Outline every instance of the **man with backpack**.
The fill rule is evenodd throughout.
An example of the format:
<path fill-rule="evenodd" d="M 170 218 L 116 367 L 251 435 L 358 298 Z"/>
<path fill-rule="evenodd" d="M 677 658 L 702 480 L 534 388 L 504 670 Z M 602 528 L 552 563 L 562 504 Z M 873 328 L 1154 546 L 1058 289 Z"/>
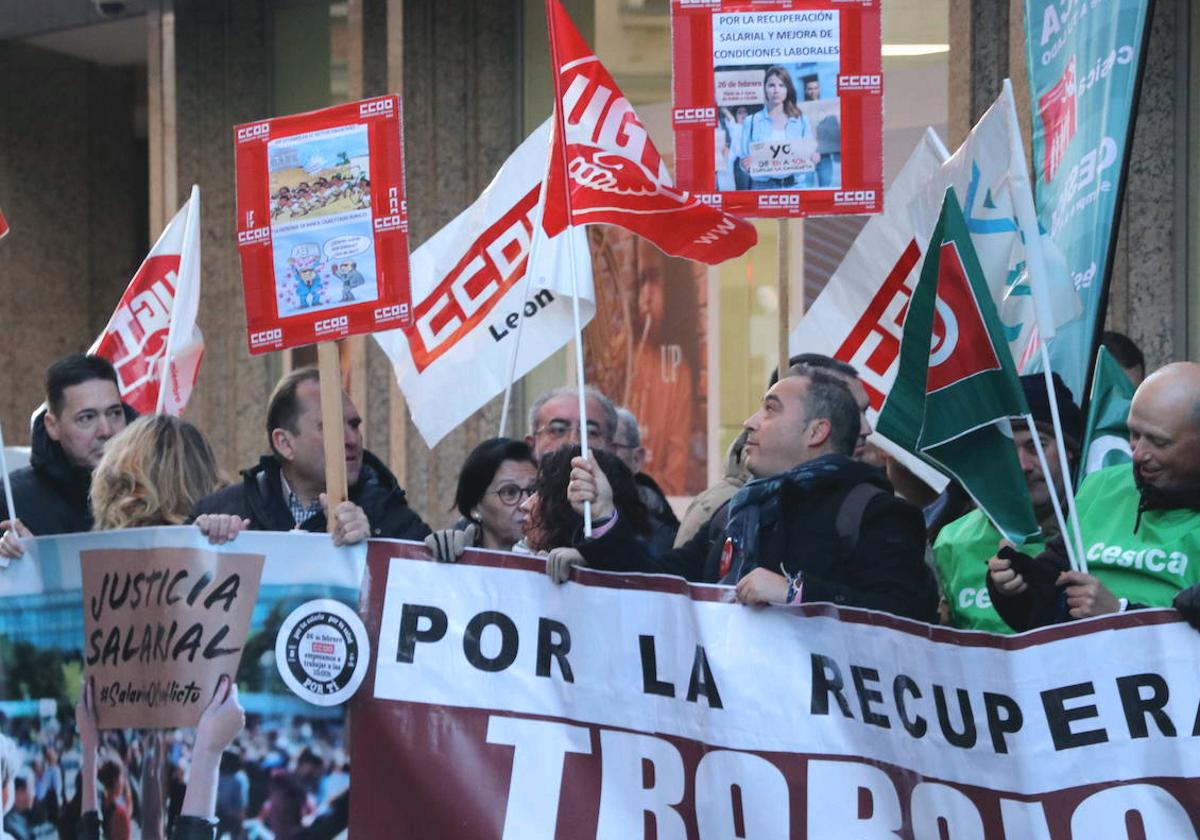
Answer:
<path fill-rule="evenodd" d="M 678 574 L 695 581 L 736 583 L 737 600 L 745 604 L 823 602 L 874 609 L 924 621 L 936 621 L 937 589 L 925 559 L 925 530 L 920 510 L 893 495 L 891 486 L 879 470 L 852 459 L 862 422 L 858 406 L 842 378 L 799 364 L 768 390 L 758 411 L 746 420 L 746 465 L 753 478 L 733 498 L 724 517 L 719 514 L 686 545 L 652 558 L 612 516 L 611 490 L 602 472 L 578 458 L 567 495 L 575 506 L 591 500 L 594 520 L 611 524 L 576 546 L 588 566 L 600 569 Z"/>

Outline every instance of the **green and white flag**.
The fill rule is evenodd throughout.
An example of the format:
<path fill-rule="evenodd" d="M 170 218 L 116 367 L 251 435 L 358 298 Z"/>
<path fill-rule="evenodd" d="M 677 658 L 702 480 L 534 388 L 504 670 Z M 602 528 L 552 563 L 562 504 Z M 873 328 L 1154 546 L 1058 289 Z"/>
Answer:
<path fill-rule="evenodd" d="M 1127 418 L 1135 387 L 1124 371 L 1102 344 L 1096 362 L 1083 446 L 1084 459 L 1078 478 L 1077 487 L 1088 474 L 1107 467 L 1132 461 Z"/>
<path fill-rule="evenodd" d="M 957 479 L 1004 536 L 1018 545 L 1040 534 L 1014 447 L 1009 417 L 1023 417 L 1029 413 L 989 290 L 956 195 L 951 187 L 946 194 L 904 322 L 897 377 L 881 411 L 877 427 L 881 434 Z"/>

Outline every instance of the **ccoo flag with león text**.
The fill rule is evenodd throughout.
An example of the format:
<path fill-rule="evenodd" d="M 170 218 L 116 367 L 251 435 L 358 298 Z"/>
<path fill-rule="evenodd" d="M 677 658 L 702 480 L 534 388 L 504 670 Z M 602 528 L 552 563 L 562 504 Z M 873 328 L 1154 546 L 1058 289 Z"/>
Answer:
<path fill-rule="evenodd" d="M 957 479 L 1004 536 L 1019 545 L 1039 534 L 1013 441 L 1009 417 L 1023 417 L 1029 413 L 993 302 L 955 192 L 952 187 L 946 191 L 941 213 L 931 236 L 920 278 L 909 302 L 904 322 L 897 377 L 882 409 L 877 427 L 881 434 Z"/>

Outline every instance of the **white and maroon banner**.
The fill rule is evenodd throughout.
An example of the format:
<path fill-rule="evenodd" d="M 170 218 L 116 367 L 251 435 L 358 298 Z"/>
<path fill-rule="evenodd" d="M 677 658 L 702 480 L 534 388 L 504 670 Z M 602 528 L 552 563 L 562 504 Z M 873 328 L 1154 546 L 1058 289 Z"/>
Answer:
<path fill-rule="evenodd" d="M 140 413 L 164 413 L 182 415 L 196 381 L 205 345 L 196 323 L 201 289 L 200 206 L 199 188 L 194 185 L 189 200 L 177 213 L 155 243 L 124 292 L 108 324 L 88 352 L 107 358 L 116 368 L 122 399 Z"/>
<path fill-rule="evenodd" d="M 413 252 L 410 258 L 414 327 L 374 333 L 374 337 L 391 361 L 414 422 L 430 448 L 508 385 L 513 349 L 520 338 L 513 381 L 521 378 L 575 336 L 571 302 L 573 272 L 578 284 L 582 326 L 591 320 L 595 307 L 590 253 L 583 227 L 571 228 L 548 240 L 537 224 L 539 200 L 551 133 L 551 120 L 547 120 L 514 151 L 489 185 L 475 202 Z M 532 276 L 526 277 L 534 241 Z"/>
<path fill-rule="evenodd" d="M 428 563 L 421 548 L 383 541 L 370 543 L 361 607 L 373 641 L 370 674 L 353 702 L 352 837 L 544 838 L 974 838 L 1195 837 L 1200 818 L 1200 753 L 1189 743 L 1197 737 L 1200 637 L 1171 610 L 1142 611 L 1006 637 L 932 627 L 876 613 L 817 604 L 793 608 L 749 608 L 728 602 L 729 588 L 697 586 L 666 576 L 619 576 L 583 570 L 562 587 L 550 583 L 537 559 L 474 551 L 456 565 Z"/>
<path fill-rule="evenodd" d="M 757 242 L 757 230 L 748 222 L 701 201 L 698 196 L 674 187 L 667 167 L 638 116 L 603 64 L 580 34 L 558 0 L 546 0 L 555 94 L 555 133 L 547 177 L 547 201 L 543 225 L 549 235 L 557 235 L 565 226 L 598 223 L 616 224 L 649 240 L 666 253 L 713 265 L 742 254 Z"/>

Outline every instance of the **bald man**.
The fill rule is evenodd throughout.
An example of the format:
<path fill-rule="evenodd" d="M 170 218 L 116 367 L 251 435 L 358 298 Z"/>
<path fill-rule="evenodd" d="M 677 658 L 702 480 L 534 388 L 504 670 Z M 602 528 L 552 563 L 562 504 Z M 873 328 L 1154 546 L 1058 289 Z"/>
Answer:
<path fill-rule="evenodd" d="M 989 592 L 997 610 L 1009 625 L 1018 631 L 1056 622 L 1123 611 L 1132 607 L 1170 607 L 1178 593 L 1200 582 L 1200 364 L 1181 362 L 1165 366 L 1147 378 L 1136 390 L 1127 419 L 1134 460 L 1093 473 L 1085 481 L 1076 497 L 1088 573 L 1067 570 L 1061 541 L 1036 558 L 1012 559 L 997 556 L 989 560 Z"/>

